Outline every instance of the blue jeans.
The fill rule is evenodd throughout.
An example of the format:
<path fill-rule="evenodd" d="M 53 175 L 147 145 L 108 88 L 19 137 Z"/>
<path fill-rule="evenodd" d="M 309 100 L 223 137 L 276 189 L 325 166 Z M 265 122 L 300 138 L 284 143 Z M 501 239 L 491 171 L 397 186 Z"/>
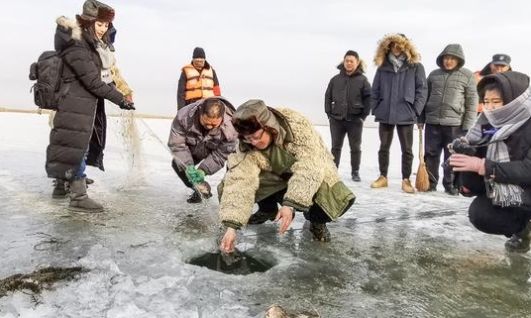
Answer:
<path fill-rule="evenodd" d="M 86 175 L 84 172 L 86 168 L 86 160 L 88 152 L 87 150 L 84 155 L 79 167 L 75 174 L 74 179 L 81 179 L 86 177 Z"/>

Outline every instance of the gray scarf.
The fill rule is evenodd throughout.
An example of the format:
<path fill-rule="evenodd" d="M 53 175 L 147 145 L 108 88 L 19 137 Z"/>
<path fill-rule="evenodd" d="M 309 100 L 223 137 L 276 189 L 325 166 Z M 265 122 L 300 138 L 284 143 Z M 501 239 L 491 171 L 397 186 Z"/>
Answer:
<path fill-rule="evenodd" d="M 493 110 L 484 110 L 466 136 L 466 138 L 471 145 L 477 144 L 482 138 L 482 133 L 481 126 L 488 123 L 497 129 L 488 144 L 486 158 L 495 162 L 506 162 L 511 161 L 505 140 L 510 136 L 531 118 L 531 88 L 528 88 L 523 94 L 508 104 L 500 108 Z M 516 206 L 520 206 L 522 202 L 523 189 L 519 185 L 498 183 L 487 179 L 488 182 L 492 189 L 488 194 L 494 204 L 503 207 Z M 489 179 L 489 176 L 484 177 Z"/>
<path fill-rule="evenodd" d="M 397 57 L 393 54 L 391 52 L 388 54 L 388 58 L 393 67 L 395 72 L 399 72 L 398 71 L 402 66 L 404 63 L 406 59 L 406 55 L 402 54 Z"/>
<path fill-rule="evenodd" d="M 108 84 L 112 82 L 112 79 L 110 71 L 111 67 L 115 64 L 115 58 L 113 53 L 110 49 L 109 46 L 106 45 L 100 41 L 97 46 L 96 49 L 99 55 L 102 62 L 101 78 L 103 82 L 107 83 Z"/>

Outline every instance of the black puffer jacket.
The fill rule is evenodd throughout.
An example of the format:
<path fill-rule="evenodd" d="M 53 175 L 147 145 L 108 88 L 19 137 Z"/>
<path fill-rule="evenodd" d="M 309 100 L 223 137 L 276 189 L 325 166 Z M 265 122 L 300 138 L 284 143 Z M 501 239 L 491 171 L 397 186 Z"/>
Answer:
<path fill-rule="evenodd" d="M 490 160 L 486 160 L 485 165 L 485 175 L 489 176 L 494 175 L 494 182 L 519 185 L 524 189 L 524 205 L 531 208 L 531 120 L 529 120 L 505 141 L 509 152 L 510 162 L 495 162 Z M 464 186 L 471 192 L 464 195 L 470 196 L 484 195 L 486 190 L 484 177 L 472 172 L 459 173 L 460 186 Z M 476 156 L 484 158 L 486 153 L 486 146 L 478 149 Z M 485 126 L 485 129 L 491 129 L 491 126 Z"/>
<path fill-rule="evenodd" d="M 105 141 L 106 122 L 103 99 L 107 99 L 116 104 L 120 103 L 124 97 L 114 87 L 101 81 L 101 60 L 96 50 L 95 41 L 81 29 L 75 20 L 70 20 L 63 17 L 57 19 L 57 28 L 55 36 L 55 48 L 63 58 L 64 66 L 62 78 L 61 93 L 62 94 L 54 121 L 54 127 L 50 134 L 50 143 L 47 149 L 46 169 L 48 176 L 53 178 L 70 179 L 74 176 L 88 148 L 89 151 L 87 164 L 96 166 L 103 170 L 103 164 L 102 160 Z"/>
<path fill-rule="evenodd" d="M 524 189 L 523 203 L 524 207 L 531 208 L 531 119 L 529 119 L 507 138 L 503 141 L 506 145 L 510 161 L 506 162 L 497 162 L 487 159 L 485 161 L 485 176 L 498 183 L 518 185 Z M 531 90 L 529 87 L 529 77 L 524 74 L 516 72 L 505 72 L 485 77 L 477 86 L 481 96 L 484 94 L 483 89 L 487 84 L 497 82 L 501 88 L 503 98 L 506 103 L 505 108 L 510 102 L 518 103 L 522 103 L 522 107 L 531 108 Z M 467 188 L 471 192 L 462 194 L 471 196 L 476 195 L 484 195 L 486 189 L 483 176 L 480 176 L 476 173 L 466 172 L 458 174 L 458 179 L 461 185 Z M 477 149 L 476 157 L 484 158 L 487 151 L 487 146 Z M 491 124 L 483 124 L 481 128 L 483 135 L 489 137 L 485 130 L 492 129 Z M 478 120 L 478 124 L 482 119 L 485 113 Z M 483 144 L 487 141 L 479 143 Z"/>
<path fill-rule="evenodd" d="M 364 119 L 370 114 L 371 92 L 371 87 L 367 79 L 363 74 L 361 64 L 353 74 L 348 75 L 343 65 L 341 64 L 337 67 L 341 72 L 333 77 L 329 83 L 325 95 L 325 112 L 330 117 L 339 120 L 350 120 L 356 117 L 360 117 Z"/>

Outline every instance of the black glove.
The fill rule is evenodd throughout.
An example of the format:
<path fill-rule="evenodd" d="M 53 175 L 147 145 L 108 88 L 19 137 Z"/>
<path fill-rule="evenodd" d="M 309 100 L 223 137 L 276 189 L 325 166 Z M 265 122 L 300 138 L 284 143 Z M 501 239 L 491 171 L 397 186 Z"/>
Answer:
<path fill-rule="evenodd" d="M 129 102 L 125 99 L 124 99 L 120 102 L 119 107 L 120 109 L 129 110 L 136 110 L 136 109 L 133 102 Z"/>
<path fill-rule="evenodd" d="M 472 146 L 463 138 L 456 138 L 452 143 L 448 145 L 448 148 L 451 153 L 465 154 L 466 155 L 472 156 L 476 154 L 476 147 Z"/>

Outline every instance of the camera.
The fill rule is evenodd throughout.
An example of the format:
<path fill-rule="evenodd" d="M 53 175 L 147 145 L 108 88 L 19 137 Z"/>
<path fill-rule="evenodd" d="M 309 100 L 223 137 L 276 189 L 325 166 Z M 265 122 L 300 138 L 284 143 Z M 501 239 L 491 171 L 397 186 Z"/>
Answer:
<path fill-rule="evenodd" d="M 458 138 L 448 145 L 448 148 L 451 153 L 455 153 L 473 156 L 476 154 L 476 147 L 469 144 L 467 140 L 464 138 Z"/>

